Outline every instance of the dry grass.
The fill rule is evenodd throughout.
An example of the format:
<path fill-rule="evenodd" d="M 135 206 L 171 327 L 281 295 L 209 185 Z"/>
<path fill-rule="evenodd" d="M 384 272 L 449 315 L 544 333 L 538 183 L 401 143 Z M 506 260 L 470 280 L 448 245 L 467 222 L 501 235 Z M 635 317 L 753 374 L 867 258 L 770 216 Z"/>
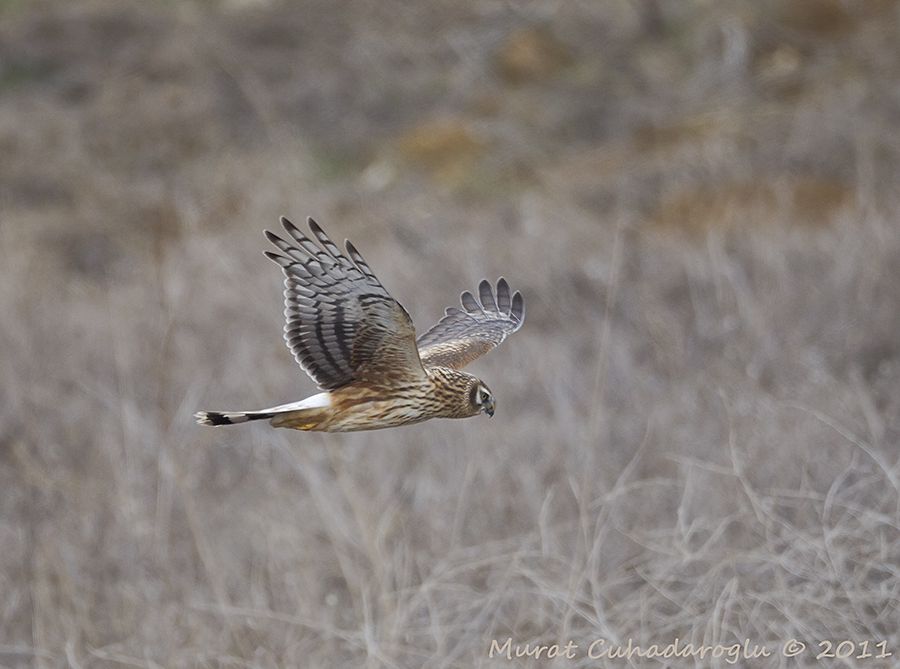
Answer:
<path fill-rule="evenodd" d="M 490 639 L 667 642 L 779 644 L 787 638 L 884 641 L 900 654 L 900 298 L 896 179 L 899 166 L 897 5 L 889 2 L 783 9 L 780 3 L 519 4 L 430 2 L 423 5 L 235 2 L 151 6 L 96 1 L 0 4 L 0 375 L 0 666 L 469 667 L 514 665 L 487 657 Z M 504 274 L 528 298 L 528 324 L 511 342 L 475 366 L 498 396 L 498 416 L 353 435 L 311 435 L 253 427 L 212 430 L 191 423 L 196 408 L 248 408 L 295 399 L 313 390 L 280 343 L 280 275 L 261 255 L 262 231 L 281 213 L 316 216 L 335 237 L 351 237 L 422 328 L 479 278 Z M 565 56 L 535 76 L 508 77 L 502 56 L 521 35 L 538 35 Z M 411 136 L 428 146 L 427 165 L 453 165 L 452 178 L 409 159 Z M 463 128 L 470 151 L 423 131 Z M 596 667 L 599 661 L 581 658 L 514 666 Z M 809 655 L 782 666 L 823 666 Z M 878 661 L 847 660 L 834 666 L 880 666 Z"/>

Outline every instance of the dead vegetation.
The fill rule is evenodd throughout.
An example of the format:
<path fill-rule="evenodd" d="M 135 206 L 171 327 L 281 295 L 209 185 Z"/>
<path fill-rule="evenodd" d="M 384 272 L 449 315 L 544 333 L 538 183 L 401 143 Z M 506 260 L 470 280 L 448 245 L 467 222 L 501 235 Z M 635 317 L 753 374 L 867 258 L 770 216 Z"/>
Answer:
<path fill-rule="evenodd" d="M 900 654 L 900 301 L 896 176 L 899 165 L 897 3 L 577 3 L 350 3 L 212 2 L 153 5 L 92 0 L 85 3 L 0 3 L 0 588 L 0 666 L 469 667 L 510 665 L 486 658 L 491 639 L 667 642 L 780 644 L 788 638 L 885 641 Z M 281 343 L 280 276 L 261 255 L 262 231 L 282 214 L 314 214 L 335 237 L 350 237 L 422 328 L 481 277 L 504 275 L 529 297 L 528 325 L 476 368 L 498 396 L 498 416 L 353 435 L 306 435 L 258 428 L 210 430 L 191 423 L 197 407 L 251 407 L 295 399 L 312 390 Z M 548 666 L 593 668 L 598 662 L 581 657 Z M 786 666 L 822 666 L 807 655 Z"/>

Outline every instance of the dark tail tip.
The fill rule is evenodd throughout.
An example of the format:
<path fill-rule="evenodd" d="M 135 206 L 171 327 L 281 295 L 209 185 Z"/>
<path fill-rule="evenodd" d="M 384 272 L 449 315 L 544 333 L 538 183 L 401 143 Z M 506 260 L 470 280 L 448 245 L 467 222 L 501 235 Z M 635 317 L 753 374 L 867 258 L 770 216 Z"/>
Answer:
<path fill-rule="evenodd" d="M 194 417 L 198 424 L 215 426 L 232 424 L 235 422 L 225 414 L 218 412 L 211 412 L 201 411 L 194 414 Z"/>
<path fill-rule="evenodd" d="M 225 412 L 201 411 L 194 414 L 194 418 L 198 424 L 215 426 L 237 424 L 255 420 L 260 420 L 272 418 L 273 413 L 259 412 Z"/>

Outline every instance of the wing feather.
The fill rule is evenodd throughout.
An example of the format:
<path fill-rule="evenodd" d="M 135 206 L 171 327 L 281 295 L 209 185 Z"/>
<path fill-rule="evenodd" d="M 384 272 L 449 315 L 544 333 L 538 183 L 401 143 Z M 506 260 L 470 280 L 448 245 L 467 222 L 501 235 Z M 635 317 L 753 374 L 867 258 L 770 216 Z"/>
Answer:
<path fill-rule="evenodd" d="M 482 280 L 479 285 L 479 295 L 483 311 L 490 311 L 497 312 L 497 306 L 495 301 L 491 284 L 486 280 Z"/>
<path fill-rule="evenodd" d="M 366 277 L 372 285 L 380 285 L 380 284 L 369 266 L 355 247 L 349 240 L 345 240 L 345 247 L 352 260 L 356 266 Z"/>
<path fill-rule="evenodd" d="M 486 280 L 481 281 L 478 288 L 478 299 L 469 291 L 464 291 L 459 298 L 462 309 L 455 307 L 446 308 L 444 318 L 417 339 L 421 361 L 426 367 L 439 365 L 459 369 L 478 357 L 498 346 L 508 336 L 520 328 L 524 321 L 524 299 L 518 291 L 511 295 L 508 283 L 502 277 L 497 281 L 496 296 L 493 286 Z"/>
<path fill-rule="evenodd" d="M 461 303 L 464 309 L 471 312 L 477 311 L 481 308 L 479 304 L 470 291 L 465 291 L 461 294 L 460 299 Z M 459 311 L 455 309 L 455 307 L 454 310 Z"/>
<path fill-rule="evenodd" d="M 267 230 L 265 235 L 280 253 L 266 251 L 265 255 L 281 266 L 285 276 L 285 341 L 298 363 L 323 390 L 332 390 L 354 381 L 363 380 L 371 384 L 388 386 L 424 376 L 415 341 L 415 330 L 407 312 L 384 288 L 356 249 L 347 243 L 349 258 L 331 241 L 319 225 L 309 218 L 308 223 L 314 241 L 283 216 L 281 222 L 291 242 Z"/>

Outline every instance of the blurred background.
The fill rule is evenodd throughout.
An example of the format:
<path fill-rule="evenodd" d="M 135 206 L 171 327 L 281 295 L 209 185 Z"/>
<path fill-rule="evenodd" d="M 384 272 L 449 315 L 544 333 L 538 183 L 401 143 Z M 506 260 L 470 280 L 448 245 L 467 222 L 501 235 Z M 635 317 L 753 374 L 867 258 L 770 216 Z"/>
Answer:
<path fill-rule="evenodd" d="M 537 2 L 192 0 L 181 2 L 1 0 L 0 13 L 0 667 L 470 667 L 510 665 L 487 657 L 490 640 L 612 642 L 781 643 L 789 638 L 882 641 L 900 655 L 900 235 L 897 217 L 900 150 L 900 2 L 839 0 Z M 251 409 L 295 400 L 315 391 L 282 343 L 282 275 L 260 252 L 279 215 L 316 217 L 334 238 L 350 237 L 422 332 L 480 278 L 503 275 L 528 298 L 528 322 L 507 344 L 472 366 L 498 396 L 497 416 L 348 435 L 304 434 L 257 425 L 215 430 L 193 424 L 196 409 Z M 552 666 L 599 666 L 584 656 Z M 822 666 L 807 654 L 789 666 Z"/>

